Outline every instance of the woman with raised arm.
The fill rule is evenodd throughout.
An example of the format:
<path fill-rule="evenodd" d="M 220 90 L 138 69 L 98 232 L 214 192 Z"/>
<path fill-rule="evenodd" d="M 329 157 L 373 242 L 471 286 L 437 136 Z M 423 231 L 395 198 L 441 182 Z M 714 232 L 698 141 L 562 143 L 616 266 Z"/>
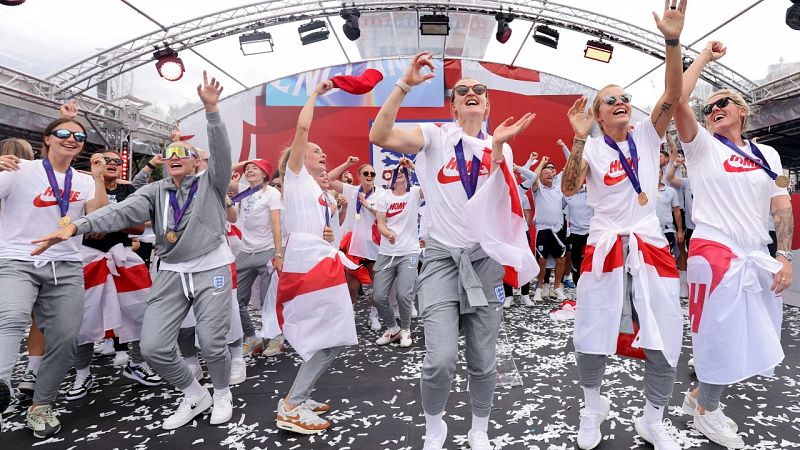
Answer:
<path fill-rule="evenodd" d="M 712 93 L 703 105 L 704 126 L 699 125 L 687 101 L 704 67 L 725 55 L 726 49 L 719 41 L 710 41 L 684 75 L 682 100 L 678 105 L 675 119 L 679 137 L 682 142 L 693 195 L 693 220 L 696 226 L 690 244 L 687 274 L 690 290 L 690 317 L 695 368 L 699 384 L 698 388 L 686 393 L 683 410 L 694 416 L 694 427 L 715 443 L 732 448 L 742 448 L 745 444 L 737 432 L 738 426 L 724 414 L 719 404 L 722 393 L 727 386 L 760 374 L 771 374 L 784 357 L 780 341 L 783 307 L 780 295 L 792 282 L 792 259 L 793 213 L 779 154 L 771 146 L 747 140 L 743 137 L 751 110 L 740 93 L 726 89 Z M 770 214 L 774 220 L 777 237 L 777 256 L 774 260 L 766 251 L 770 239 L 768 231 Z"/>
<path fill-rule="evenodd" d="M 489 113 L 487 86 L 471 78 L 459 80 L 454 87 L 450 99 L 454 121 L 441 127 L 429 122 L 413 128 L 394 127 L 401 101 L 412 88 L 434 77 L 433 73 L 421 74 L 423 67 L 434 68 L 427 51 L 416 55 L 378 114 L 369 135 L 372 143 L 407 154 L 416 154 L 416 173 L 426 198 L 426 220 L 430 227 L 424 262 L 418 283 L 418 294 L 424 326 L 426 352 L 421 375 L 422 404 L 426 421 L 425 450 L 442 449 L 447 437 L 447 425 L 442 419 L 457 361 L 460 323 L 466 338 L 466 354 L 472 410 L 472 426 L 467 440 L 473 449 L 491 449 L 487 433 L 496 379 L 495 350 L 505 297 L 503 291 L 503 267 L 485 254 L 470 227 L 466 215 L 481 215 L 481 211 L 466 211 L 466 203 L 485 183 L 490 173 L 504 161 L 513 168 L 512 154 L 507 142 L 526 128 L 534 118 L 529 112 L 515 122 L 509 117 L 496 128 L 494 136 L 487 135 L 482 126 Z"/>
<path fill-rule="evenodd" d="M 672 425 L 663 416 L 672 394 L 682 339 L 682 313 L 679 301 L 678 271 L 660 227 L 655 208 L 659 179 L 659 150 L 681 93 L 682 58 L 679 39 L 683 26 L 687 0 L 666 0 L 663 20 L 653 13 L 657 26 L 665 38 L 666 69 L 665 90 L 648 120 L 642 120 L 629 132 L 632 109 L 630 95 L 617 85 L 609 85 L 599 91 L 587 114 L 587 98 L 578 99 L 567 114 L 576 136 L 562 178 L 563 195 L 572 196 L 586 181 L 587 203 L 594 209 L 583 264 L 584 274 L 579 278 L 574 335 L 576 357 L 585 404 L 581 411 L 577 442 L 580 449 L 593 449 L 602 442 L 601 424 L 609 414 L 610 401 L 600 394 L 606 356 L 617 352 L 619 333 L 635 334 L 630 347 L 645 359 L 644 394 L 646 400 L 643 417 L 635 419 L 635 429 L 639 435 L 658 449 L 678 449 Z M 589 138 L 589 132 L 595 120 L 604 136 Z"/>
<path fill-rule="evenodd" d="M 191 146 L 182 142 L 174 142 L 162 152 L 167 177 L 138 190 L 120 203 L 113 204 L 77 220 L 60 231 L 33 241 L 41 244 L 33 253 L 40 254 L 50 247 L 77 234 L 110 232 L 152 220 L 160 262 L 159 270 L 153 282 L 144 315 L 140 347 L 145 361 L 165 380 L 183 392 L 184 396 L 176 411 L 162 422 L 162 429 L 171 430 L 183 426 L 211 407 L 210 424 L 215 425 L 227 422 L 232 417 L 232 397 L 229 387 L 231 364 L 226 335 L 230 327 L 232 290 L 231 267 L 233 256 L 225 239 L 225 223 L 224 210 L 230 178 L 231 155 L 227 132 L 219 114 L 217 104 L 223 87 L 213 78 L 209 81 L 204 71 L 202 84 L 197 86 L 197 92 L 206 110 L 208 140 L 210 145 L 211 161 L 206 172 L 196 175 L 199 157 Z M 187 364 L 178 356 L 175 347 L 180 325 L 192 307 L 197 320 L 196 330 L 204 359 L 208 365 L 214 389 L 213 395 L 195 379 Z"/>
<path fill-rule="evenodd" d="M 84 290 L 83 269 L 80 238 L 69 239 L 63 246 L 39 253 L 31 242 L 35 237 L 69 225 L 74 220 L 108 204 L 103 177 L 106 166 L 102 153 L 91 155 L 91 176 L 71 168 L 73 160 L 82 152 L 87 136 L 84 126 L 76 120 L 77 110 L 75 114 L 52 121 L 43 132 L 42 160 L 24 160 L 13 154 L 0 156 L 0 260 L 0 288 L 5 294 L 0 306 L 0 399 L 8 399 L 11 375 L 19 353 L 19 345 L 33 312 L 39 329 L 45 334 L 44 353 L 34 388 L 33 402 L 26 415 L 26 421 L 36 438 L 46 439 L 59 432 L 62 426 L 52 410 L 60 385 L 75 357 L 77 340 L 83 317 Z"/>

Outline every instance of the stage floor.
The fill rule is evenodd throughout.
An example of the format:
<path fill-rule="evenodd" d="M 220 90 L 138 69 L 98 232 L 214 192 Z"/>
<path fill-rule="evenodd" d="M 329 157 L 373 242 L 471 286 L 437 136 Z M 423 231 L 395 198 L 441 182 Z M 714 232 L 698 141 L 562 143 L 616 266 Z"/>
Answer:
<path fill-rule="evenodd" d="M 179 392 L 169 387 L 146 388 L 120 376 L 120 371 L 111 367 L 111 357 L 95 357 L 93 369 L 100 385 L 84 399 L 67 403 L 61 395 L 57 404 L 63 430 L 49 441 L 36 441 L 25 427 L 22 411 L 31 401 L 24 398 L 12 413 L 4 415 L 0 449 L 44 448 L 49 449 L 182 449 L 186 448 L 277 449 L 422 449 L 424 428 L 419 391 L 419 376 L 425 348 L 419 320 L 414 321 L 414 346 L 406 350 L 396 346 L 378 347 L 373 342 L 378 336 L 368 328 L 367 314 L 363 304 L 358 306 L 359 345 L 346 350 L 335 361 L 330 372 L 321 379 L 313 396 L 315 400 L 330 402 L 332 428 L 321 435 L 311 437 L 292 434 L 275 428 L 275 411 L 278 399 L 287 392 L 300 360 L 293 352 L 270 358 L 257 357 L 248 362 L 248 379 L 234 389 L 234 418 L 224 426 L 209 426 L 208 413 L 184 427 L 167 433 L 160 428 L 161 420 L 176 407 Z M 511 388 L 497 388 L 488 435 L 497 449 L 574 449 L 577 430 L 580 392 L 571 338 L 573 320 L 556 322 L 547 315 L 558 303 L 550 300 L 531 308 L 516 305 L 506 312 L 499 344 L 512 355 L 524 385 Z M 786 306 L 783 337 L 786 358 L 772 379 L 757 377 L 726 390 L 723 399 L 727 414 L 738 423 L 749 449 L 800 449 L 800 309 Z M 645 402 L 641 394 L 643 367 L 640 361 L 613 357 L 608 361 L 603 392 L 612 400 L 612 412 L 602 427 L 605 437 L 598 449 L 652 449 L 634 434 L 633 420 L 641 414 Z M 450 430 L 446 450 L 467 448 L 466 437 L 471 417 L 467 387 L 467 376 L 462 352 L 445 417 Z M 691 417 L 679 413 L 684 392 L 694 380 L 686 365 L 691 349 L 687 334 L 669 414 L 684 448 L 719 449 L 690 428 Z M 64 392 L 75 378 L 72 370 L 62 386 Z M 24 367 L 21 361 L 15 372 L 15 385 Z"/>

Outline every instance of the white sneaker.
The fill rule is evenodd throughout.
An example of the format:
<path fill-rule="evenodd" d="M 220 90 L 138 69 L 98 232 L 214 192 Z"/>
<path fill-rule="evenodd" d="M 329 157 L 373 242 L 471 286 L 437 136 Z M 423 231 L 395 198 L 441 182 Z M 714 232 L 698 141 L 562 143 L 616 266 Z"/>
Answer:
<path fill-rule="evenodd" d="M 138 365 L 135 365 L 129 361 L 126 365 L 122 375 L 127 378 L 134 380 L 145 386 L 156 386 L 162 383 L 162 378 L 152 370 L 146 362 Z"/>
<path fill-rule="evenodd" d="M 210 425 L 219 425 L 228 422 L 232 416 L 232 395 L 229 391 L 226 395 L 213 395 L 213 403 L 210 421 Z"/>
<path fill-rule="evenodd" d="M 304 404 L 298 406 L 290 411 L 285 411 L 285 399 L 279 399 L 276 424 L 278 428 L 301 434 L 317 434 L 322 432 L 330 427 L 330 423 L 326 420 L 322 419 Z"/>
<path fill-rule="evenodd" d="M 641 417 L 635 420 L 635 430 L 643 439 L 653 445 L 656 450 L 680 450 L 681 448 L 676 441 L 678 433 L 668 418 L 654 423 L 649 423 Z"/>
<path fill-rule="evenodd" d="M 691 396 L 692 389 L 689 389 L 685 394 L 682 406 L 682 412 L 687 415 L 693 416 L 695 411 L 697 408 L 697 403 L 695 398 Z M 722 410 L 722 405 L 720 405 L 718 409 L 725 418 L 729 427 L 734 433 L 738 432 L 738 424 L 727 416 L 725 416 Z"/>
<path fill-rule="evenodd" d="M 372 312 L 370 315 L 370 326 L 371 330 L 375 331 L 379 331 L 381 329 L 381 325 L 376 312 L 373 316 Z"/>
<path fill-rule="evenodd" d="M 400 335 L 400 347 L 405 348 L 406 348 L 410 347 L 413 343 L 413 341 L 410 330 L 402 329 L 401 328 Z"/>
<path fill-rule="evenodd" d="M 503 307 L 506 309 L 510 309 L 512 306 L 514 301 L 514 297 L 512 296 L 507 296 L 506 298 L 505 296 L 505 300 L 503 303 Z"/>
<path fill-rule="evenodd" d="M 729 427 L 727 418 L 722 413 L 721 409 L 719 408 L 714 411 L 707 411 L 702 416 L 696 409 L 693 415 L 693 419 L 694 428 L 701 433 L 711 441 L 719 445 L 733 449 L 738 449 L 743 448 L 745 444 L 740 436 Z"/>
<path fill-rule="evenodd" d="M 196 416 L 201 414 L 214 404 L 212 397 L 208 391 L 204 388 L 204 395 L 200 399 L 192 400 L 186 397 L 183 398 L 175 413 L 165 419 L 162 424 L 163 430 L 171 430 L 176 429 L 192 421 Z"/>
<path fill-rule="evenodd" d="M 203 376 L 203 371 L 201 366 L 198 364 L 188 364 L 188 367 L 194 378 L 198 381 L 202 380 L 204 375 Z"/>
<path fill-rule="evenodd" d="M 541 288 L 537 288 L 535 291 L 534 295 L 533 300 L 534 303 L 538 302 L 542 302 L 542 290 Z"/>
<path fill-rule="evenodd" d="M 423 450 L 442 450 L 445 442 L 447 439 L 447 434 L 448 430 L 446 422 L 442 419 L 443 432 L 441 436 L 437 439 L 433 439 L 426 434 L 424 438 L 424 445 Z"/>
<path fill-rule="evenodd" d="M 77 374 L 74 382 L 71 388 L 67 392 L 65 396 L 66 400 L 71 401 L 85 397 L 88 393 L 95 385 L 93 375 L 90 372 L 86 375 Z"/>
<path fill-rule="evenodd" d="M 528 294 L 524 294 L 526 295 L 522 295 L 521 298 L 523 304 L 528 307 L 532 307 L 535 306 L 535 303 L 533 302 Z"/>
<path fill-rule="evenodd" d="M 116 368 L 120 368 L 125 366 L 128 362 L 129 360 L 129 356 L 127 352 L 123 351 L 119 352 L 116 352 L 115 355 L 112 365 Z"/>
<path fill-rule="evenodd" d="M 602 435 L 600 426 L 607 417 L 610 411 L 610 401 L 605 397 L 601 397 L 603 404 L 603 408 L 599 411 L 592 411 L 585 407 L 580 410 L 580 424 L 577 437 L 577 443 L 579 448 L 583 450 L 591 450 L 598 446 L 602 439 Z"/>
<path fill-rule="evenodd" d="M 102 343 L 95 349 L 94 353 L 100 355 L 106 356 L 110 355 L 115 354 L 114 343 L 113 339 L 109 338 L 108 339 L 104 339 Z"/>
<path fill-rule="evenodd" d="M 487 433 L 484 431 L 474 431 L 470 430 L 468 433 L 468 442 L 471 450 L 493 450 L 493 447 L 490 442 Z"/>
<path fill-rule="evenodd" d="M 231 359 L 231 366 L 229 382 L 230 385 L 236 385 L 241 383 L 246 380 L 246 364 L 244 359 Z"/>
<path fill-rule="evenodd" d="M 690 358 L 687 363 L 687 365 L 691 372 L 695 372 L 694 358 Z"/>
<path fill-rule="evenodd" d="M 558 288 L 554 289 L 555 295 L 557 300 L 562 301 L 566 300 L 566 297 L 562 286 Z"/>
<path fill-rule="evenodd" d="M 376 340 L 376 344 L 380 346 L 386 345 L 399 340 L 402 338 L 401 333 L 402 330 L 398 329 L 393 330 L 392 328 L 386 330 L 380 338 Z"/>
<path fill-rule="evenodd" d="M 262 356 L 269 357 L 277 355 L 285 351 L 284 340 L 284 336 L 281 334 L 270 340 L 262 353 Z"/>

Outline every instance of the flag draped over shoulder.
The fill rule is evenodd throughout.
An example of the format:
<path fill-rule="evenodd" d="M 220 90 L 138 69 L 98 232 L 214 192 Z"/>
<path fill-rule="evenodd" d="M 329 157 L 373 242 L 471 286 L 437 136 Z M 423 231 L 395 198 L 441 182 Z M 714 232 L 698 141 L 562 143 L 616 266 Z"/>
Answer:
<path fill-rule="evenodd" d="M 517 287 L 528 282 L 538 275 L 539 268 L 527 241 L 524 215 L 515 180 L 505 160 L 489 177 L 485 183 L 466 204 L 465 212 L 470 215 L 466 219 L 485 253 L 494 260 L 505 267 L 504 283 Z"/>
<path fill-rule="evenodd" d="M 291 233 L 287 243 L 283 267 L 278 280 L 277 301 L 277 316 L 279 325 L 285 337 L 302 358 L 307 361 L 318 350 L 338 346 L 357 344 L 357 339 L 354 315 L 344 272 L 345 267 L 352 269 L 358 267 L 320 237 L 304 233 Z"/>

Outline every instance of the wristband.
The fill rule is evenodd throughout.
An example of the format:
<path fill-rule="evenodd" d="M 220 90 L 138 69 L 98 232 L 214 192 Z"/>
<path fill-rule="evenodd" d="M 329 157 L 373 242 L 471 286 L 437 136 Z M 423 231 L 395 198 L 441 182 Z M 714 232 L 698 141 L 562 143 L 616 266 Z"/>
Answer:
<path fill-rule="evenodd" d="M 499 160 L 495 160 L 491 161 L 495 164 L 498 164 L 499 165 L 506 161 L 503 159 L 497 159 Z"/>
<path fill-rule="evenodd" d="M 411 90 L 411 86 L 402 81 L 398 79 L 395 84 L 402 91 L 406 94 L 408 94 Z"/>
<path fill-rule="evenodd" d="M 678 38 L 674 38 L 676 39 L 665 39 L 665 43 L 666 45 L 675 47 L 680 45 L 680 42 Z"/>
<path fill-rule="evenodd" d="M 282 260 L 283 256 L 281 253 L 275 253 L 274 256 L 274 258 L 281 258 Z"/>
<path fill-rule="evenodd" d="M 155 170 L 156 168 L 155 166 L 148 161 L 146 164 L 146 167 L 148 167 L 152 170 Z"/>

